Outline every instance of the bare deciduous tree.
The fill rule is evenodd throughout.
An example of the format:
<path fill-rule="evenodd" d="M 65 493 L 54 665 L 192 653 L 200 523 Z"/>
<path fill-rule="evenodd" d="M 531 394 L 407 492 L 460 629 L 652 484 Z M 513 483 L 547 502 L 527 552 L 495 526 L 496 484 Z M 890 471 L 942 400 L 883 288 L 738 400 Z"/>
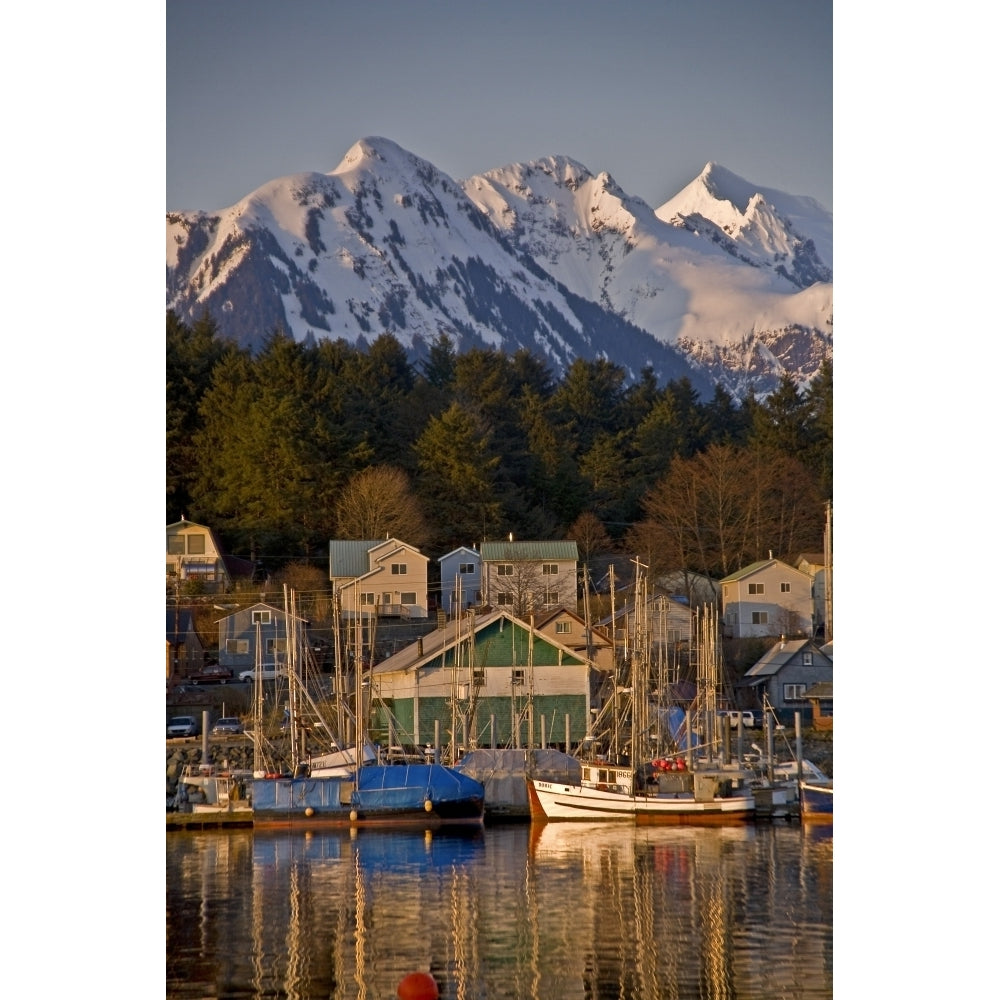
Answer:
<path fill-rule="evenodd" d="M 420 503 L 411 490 L 408 478 L 402 470 L 391 466 L 381 465 L 363 470 L 352 476 L 335 505 L 338 538 L 363 540 L 393 537 L 419 548 L 427 544 L 430 534 Z"/>

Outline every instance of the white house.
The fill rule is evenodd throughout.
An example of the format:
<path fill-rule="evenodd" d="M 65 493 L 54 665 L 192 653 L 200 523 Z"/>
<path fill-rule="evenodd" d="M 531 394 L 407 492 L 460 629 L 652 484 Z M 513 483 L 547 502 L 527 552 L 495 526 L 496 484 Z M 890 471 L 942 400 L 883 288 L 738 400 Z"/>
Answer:
<path fill-rule="evenodd" d="M 578 549 L 575 541 L 510 541 L 483 542 L 481 549 L 484 604 L 504 609 L 521 618 L 561 606 L 577 608 Z"/>
<path fill-rule="evenodd" d="M 182 517 L 180 521 L 166 526 L 166 573 L 168 585 L 181 585 L 191 581 L 198 581 L 206 592 L 221 593 L 229 589 L 232 583 L 220 545 L 212 529 L 203 525 L 188 521 Z"/>
<path fill-rule="evenodd" d="M 777 559 L 772 558 L 752 563 L 720 581 L 722 596 L 722 624 L 724 635 L 733 638 L 776 636 L 812 635 L 813 623 L 812 581 L 808 575 Z"/>
<path fill-rule="evenodd" d="M 334 600 L 339 606 L 341 618 L 370 617 L 426 618 L 428 614 L 428 558 L 413 546 L 393 538 L 381 540 L 330 541 L 330 575 Z"/>

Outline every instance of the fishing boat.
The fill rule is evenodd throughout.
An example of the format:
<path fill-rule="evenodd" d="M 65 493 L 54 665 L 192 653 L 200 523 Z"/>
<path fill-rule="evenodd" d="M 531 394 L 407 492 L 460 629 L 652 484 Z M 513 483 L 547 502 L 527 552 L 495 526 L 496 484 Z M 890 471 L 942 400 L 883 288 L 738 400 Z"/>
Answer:
<path fill-rule="evenodd" d="M 298 758 L 294 729 L 292 733 L 292 773 L 268 772 L 255 744 L 255 763 L 251 786 L 254 828 L 326 826 L 418 826 L 424 829 L 453 825 L 483 825 L 485 790 L 481 782 L 439 763 L 401 764 L 377 761 L 367 735 L 361 671 L 356 670 L 356 745 L 346 750 L 336 748 L 316 759 Z M 300 683 L 293 653 L 299 643 L 289 641 L 291 718 L 294 725 L 296 698 L 309 698 L 306 686 Z"/>
<path fill-rule="evenodd" d="M 248 819 L 252 817 L 251 805 L 247 797 L 245 776 L 233 773 L 208 762 L 198 765 L 186 765 L 178 780 L 177 804 L 181 811 L 205 815 L 231 815 Z"/>
<path fill-rule="evenodd" d="M 485 790 L 482 784 L 452 768 L 437 764 L 394 765 L 370 764 L 356 769 L 353 775 L 345 777 L 268 776 L 252 778 L 253 823 L 255 828 L 313 826 L 416 826 L 424 829 L 453 825 L 483 825 Z"/>
<path fill-rule="evenodd" d="M 629 693 L 630 705 L 627 727 L 631 735 L 628 755 L 605 755 L 581 761 L 581 777 L 575 782 L 530 778 L 528 783 L 532 819 L 540 821 L 579 821 L 612 820 L 648 824 L 720 824 L 744 822 L 754 818 L 755 800 L 749 783 L 755 774 L 739 760 L 731 761 L 718 745 L 728 743 L 728 724 L 724 739 L 716 739 L 719 721 L 716 705 L 718 663 L 715 640 L 718 630 L 717 612 L 705 607 L 699 631 L 698 690 L 694 715 L 688 711 L 682 729 L 671 736 L 678 752 L 652 758 L 648 734 L 655 728 L 650 716 L 648 648 L 637 642 L 632 656 L 629 683 L 620 689 Z M 636 610 L 638 635 L 649 634 L 638 618 L 646 604 L 637 560 Z M 625 728 L 625 721 L 616 721 L 615 729 Z"/>
<path fill-rule="evenodd" d="M 826 782 L 808 781 L 804 779 L 799 782 L 799 797 L 800 817 L 802 822 L 833 822 L 833 780 Z"/>

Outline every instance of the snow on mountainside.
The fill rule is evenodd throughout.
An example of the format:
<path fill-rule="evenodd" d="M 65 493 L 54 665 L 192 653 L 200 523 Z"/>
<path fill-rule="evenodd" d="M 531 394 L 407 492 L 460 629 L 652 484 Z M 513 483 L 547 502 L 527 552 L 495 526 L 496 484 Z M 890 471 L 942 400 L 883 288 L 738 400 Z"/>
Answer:
<path fill-rule="evenodd" d="M 694 183 L 655 213 L 643 200 L 626 195 L 606 173 L 596 176 L 568 157 L 554 157 L 498 169 L 459 183 L 385 138 L 359 140 L 331 174 L 305 173 L 274 180 L 223 211 L 167 214 L 167 306 L 189 321 L 208 310 L 224 335 L 255 346 L 279 326 L 301 341 L 327 337 L 365 343 L 388 331 L 416 358 L 440 332 L 451 336 L 459 351 L 478 345 L 532 350 L 561 372 L 577 357 L 607 357 L 635 375 L 650 364 L 661 381 L 688 375 L 703 394 L 718 380 L 739 396 L 751 385 L 764 392 L 784 369 L 806 382 L 832 350 L 831 220 L 816 203 L 752 186 L 711 163 Z"/>

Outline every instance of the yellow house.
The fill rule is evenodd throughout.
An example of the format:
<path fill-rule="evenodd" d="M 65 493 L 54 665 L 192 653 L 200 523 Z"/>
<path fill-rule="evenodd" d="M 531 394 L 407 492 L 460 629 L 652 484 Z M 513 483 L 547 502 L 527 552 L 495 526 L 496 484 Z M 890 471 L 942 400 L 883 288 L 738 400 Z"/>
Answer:
<path fill-rule="evenodd" d="M 187 521 L 183 516 L 180 521 L 166 526 L 166 573 L 168 586 L 178 587 L 189 581 L 199 581 L 208 593 L 223 593 L 231 587 L 231 578 L 226 566 L 221 548 L 212 530 L 206 526 Z"/>

